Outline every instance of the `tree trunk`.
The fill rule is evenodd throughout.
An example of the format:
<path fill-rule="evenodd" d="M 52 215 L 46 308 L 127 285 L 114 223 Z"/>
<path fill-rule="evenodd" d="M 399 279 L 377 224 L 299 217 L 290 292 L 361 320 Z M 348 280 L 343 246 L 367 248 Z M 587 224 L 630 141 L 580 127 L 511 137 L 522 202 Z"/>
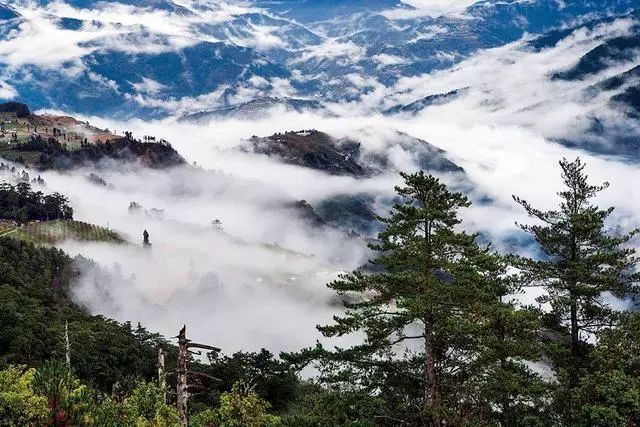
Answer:
<path fill-rule="evenodd" d="M 497 347 L 498 359 L 500 368 L 503 373 L 507 371 L 507 358 L 508 358 L 506 350 L 506 327 L 502 312 L 500 310 L 495 325 L 497 341 Z M 511 425 L 511 403 L 508 395 L 507 396 L 506 389 L 500 401 L 501 411 L 501 421 L 503 426 L 507 426 Z M 501 295 L 499 299 L 500 304 L 504 303 Z"/>
<path fill-rule="evenodd" d="M 577 387 L 579 380 L 579 368 L 580 364 L 579 355 L 580 350 L 579 343 L 578 306 L 576 291 L 577 280 L 576 280 L 574 275 L 570 281 L 569 293 L 570 299 L 570 311 L 571 333 L 571 354 L 572 358 L 571 375 L 570 379 L 572 387 Z M 578 249 L 577 240 L 575 235 L 575 231 L 572 230 L 571 255 L 571 260 L 574 264 L 578 259 Z M 576 198 L 576 194 L 574 189 L 574 205 L 577 205 Z M 576 274 L 575 271 L 571 271 L 572 275 Z M 577 211 L 573 213 L 577 215 Z"/>
<path fill-rule="evenodd" d="M 179 350 L 177 368 L 177 408 L 179 419 L 179 423 L 180 427 L 189 427 L 188 410 L 187 368 L 187 358 L 188 360 L 187 346 L 188 342 L 186 338 L 186 326 L 184 326 L 180 331 L 178 338 Z"/>
<path fill-rule="evenodd" d="M 577 386 L 579 381 L 580 351 L 579 332 L 577 308 L 577 303 L 574 296 L 572 296 L 570 309 L 571 323 L 571 354 L 572 358 L 571 379 L 571 386 Z"/>
<path fill-rule="evenodd" d="M 430 311 L 426 313 L 424 320 L 425 358 L 424 374 L 425 378 L 423 411 L 425 415 L 425 425 L 431 426 L 435 426 L 439 425 L 437 411 L 439 404 L 437 385 L 437 381 L 435 369 L 434 341 L 434 323 L 432 314 Z M 425 280 L 425 292 L 428 285 L 427 277 L 429 277 L 431 268 L 431 257 L 432 253 L 431 246 L 431 241 L 432 225 L 430 221 L 424 221 L 424 228 L 425 257 L 423 265 L 423 272 Z M 428 205 L 428 201 L 424 200 L 423 205 Z"/>
<path fill-rule="evenodd" d="M 165 354 L 164 350 L 160 347 L 158 347 L 158 383 L 161 390 L 162 394 L 163 403 L 167 404 L 166 399 L 166 385 L 165 362 Z"/>
<path fill-rule="evenodd" d="M 71 370 L 71 365 L 70 348 L 70 344 L 68 328 L 68 321 L 65 321 L 65 332 L 64 336 L 65 340 L 65 362 L 68 369 Z"/>
<path fill-rule="evenodd" d="M 430 314 L 424 319 L 425 329 L 424 327 L 425 349 L 425 360 L 424 373 L 425 377 L 424 398 L 424 408 L 425 415 L 430 414 L 427 418 L 427 425 L 439 425 L 437 416 L 432 415 L 437 410 L 439 403 L 436 374 L 435 369 L 435 362 L 433 336 L 433 321 Z"/>

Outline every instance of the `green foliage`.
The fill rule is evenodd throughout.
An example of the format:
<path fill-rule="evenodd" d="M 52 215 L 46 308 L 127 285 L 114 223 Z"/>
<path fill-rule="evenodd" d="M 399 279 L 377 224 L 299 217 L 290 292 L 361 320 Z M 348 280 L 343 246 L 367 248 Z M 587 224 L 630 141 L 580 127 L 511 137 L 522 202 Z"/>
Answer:
<path fill-rule="evenodd" d="M 565 159 L 560 162 L 565 189 L 559 192 L 560 202 L 558 209 L 545 211 L 537 209 L 518 197 L 514 197 L 537 222 L 533 225 L 521 225 L 522 229 L 533 236 L 543 255 L 542 259 L 531 259 L 512 256 L 513 264 L 521 270 L 521 280 L 529 286 L 542 286 L 547 291 L 537 301 L 550 304 L 551 312 L 544 316 L 546 325 L 556 334 L 546 345 L 545 352 L 553 361 L 559 383 L 557 388 L 555 409 L 562 423 L 574 424 L 588 412 L 587 425 L 618 423 L 616 412 L 607 404 L 593 406 L 588 402 L 597 395 L 610 393 L 614 399 L 633 399 L 634 391 L 629 395 L 618 387 L 623 383 L 634 384 L 633 378 L 627 378 L 613 366 L 599 377 L 593 370 L 590 354 L 593 350 L 593 343 L 602 333 L 616 324 L 620 314 L 611 307 L 606 298 L 612 296 L 622 297 L 638 291 L 637 284 L 639 277 L 635 270 L 638 259 L 633 248 L 627 245 L 638 230 L 616 236 L 605 225 L 614 208 L 601 209 L 591 201 L 609 186 L 608 182 L 598 186 L 589 184 L 584 165 L 579 158 L 571 163 Z"/>
<path fill-rule="evenodd" d="M 114 384 L 132 378 L 153 379 L 156 373 L 156 351 L 158 345 L 166 346 L 168 353 L 167 363 L 175 362 L 175 350 L 157 334 L 151 334 L 141 327 L 134 329 L 129 323 L 122 324 L 100 316 L 90 316 L 69 300 L 71 282 L 77 276 L 80 260 L 72 260 L 59 250 L 36 247 L 31 244 L 7 238 L 0 237 L 0 365 L 21 364 L 38 367 L 53 356 L 64 356 L 64 323 L 68 320 L 72 354 L 72 366 L 78 377 L 105 392 L 110 392 Z"/>
<path fill-rule="evenodd" d="M 395 188 L 402 201 L 395 205 L 390 217 L 381 220 L 386 227 L 379 235 L 379 243 L 371 247 L 379 253 L 373 262 L 375 272 L 355 271 L 328 285 L 345 298 L 346 315 L 335 317 L 335 324 L 318 328 L 325 336 L 334 337 L 363 333 L 364 342 L 347 349 L 327 350 L 319 346 L 290 359 L 294 361 L 316 359 L 322 382 L 335 386 L 342 393 L 360 392 L 370 396 L 378 395 L 385 401 L 373 418 L 413 424 L 462 423 L 465 419 L 491 417 L 495 405 L 510 406 L 533 376 L 517 358 L 534 356 L 534 351 L 522 341 L 530 337 L 531 324 L 530 315 L 516 315 L 512 304 L 502 302 L 502 297 L 517 290 L 501 277 L 505 271 L 501 259 L 476 243 L 476 236 L 456 230 L 459 223 L 458 210 L 469 206 L 469 201 L 462 194 L 450 192 L 437 178 L 420 173 L 403 175 L 405 186 Z M 519 326 L 527 326 L 517 333 Z"/>
<path fill-rule="evenodd" d="M 229 356 L 210 353 L 208 362 L 190 359 L 191 368 L 221 380 L 199 379 L 206 393 L 190 397 L 191 425 L 195 427 L 321 426 L 454 425 L 489 426 L 640 426 L 640 313 L 613 311 L 603 296 L 607 294 L 622 297 L 637 291 L 636 254 L 630 247 L 633 233 L 614 237 L 605 224 L 613 209 L 601 210 L 591 200 L 607 186 L 589 186 L 582 162 L 561 162 L 566 190 L 559 193 L 561 203 L 557 211 L 539 211 L 516 197 L 537 223 L 520 226 L 537 241 L 543 257 L 534 260 L 515 256 L 501 257 L 478 243 L 477 235 L 462 232 L 459 212 L 471 203 L 461 194 L 450 191 L 439 180 L 423 173 L 403 174 L 404 185 L 395 189 L 400 199 L 388 218 L 381 218 L 384 228 L 372 248 L 377 255 L 370 264 L 327 285 L 343 298 L 344 312 L 319 330 L 329 338 L 345 337 L 354 346 L 328 349 L 321 345 L 277 358 L 266 349 L 256 353 L 239 352 Z M 75 425 L 93 427 L 171 427 L 179 425 L 170 383 L 167 403 L 155 380 L 157 347 L 165 348 L 167 366 L 175 366 L 176 348 L 142 327 L 87 314 L 69 299 L 73 278 L 83 271 L 99 271 L 98 265 L 82 258 L 72 260 L 63 253 L 0 236 L 0 369 L 0 426 Z M 539 300 L 550 305 L 551 312 L 520 306 L 515 299 L 527 286 L 543 286 L 548 293 Z M 58 361 L 64 353 L 63 330 L 66 321 L 69 327 L 72 370 Z M 312 363 L 319 375 L 311 381 L 301 381 L 296 371 Z M 543 379 L 529 368 L 532 361 L 551 370 L 553 375 Z M 511 265 L 519 268 L 517 275 L 508 274 Z"/>
<path fill-rule="evenodd" d="M 207 409 L 192 416 L 190 420 L 190 425 L 193 427 L 218 427 L 219 419 L 217 412 L 211 409 Z"/>
<path fill-rule="evenodd" d="M 176 409 L 165 404 L 163 393 L 159 386 L 150 382 L 148 383 L 140 382 L 129 397 L 124 400 L 124 410 L 128 417 L 136 426 L 145 427 L 168 427 L 178 425 L 178 415 Z"/>
<path fill-rule="evenodd" d="M 247 386 L 243 383 L 235 383 L 229 392 L 223 393 L 220 397 L 220 402 L 219 407 L 215 410 L 207 409 L 191 417 L 190 424 L 194 427 L 273 427 L 281 425 L 281 418 L 268 413 L 271 407 L 269 403 L 254 392 L 252 388 Z"/>
<path fill-rule="evenodd" d="M 220 399 L 220 406 L 217 411 L 218 421 L 220 427 L 267 427 L 280 425 L 280 418 L 276 416 L 267 414 L 270 407 L 269 403 L 259 397 L 252 389 L 239 383 L 233 386 L 231 392 L 223 393 Z"/>
<path fill-rule="evenodd" d="M 11 220 L 17 221 L 22 223 L 32 220 L 73 219 L 73 209 L 69 206 L 67 198 L 59 193 L 55 193 L 46 195 L 39 191 L 31 191 L 31 185 L 27 182 L 21 182 L 14 186 L 8 183 L 4 182 L 0 184 L 0 219 Z"/>
<path fill-rule="evenodd" d="M 57 360 L 53 359 L 44 363 L 42 367 L 38 369 L 33 378 L 33 387 L 39 395 L 46 397 L 49 404 L 50 413 L 49 418 L 54 426 L 64 425 L 71 416 L 71 396 L 73 392 L 79 385 L 77 379 L 73 377 L 68 367 Z"/>
<path fill-rule="evenodd" d="M 12 366 L 0 372 L 0 426 L 37 426 L 50 425 L 55 426 L 74 425 L 92 427 L 127 427 L 131 426 L 152 427 L 173 427 L 178 425 L 178 416 L 175 408 L 164 403 L 164 397 L 159 387 L 153 383 L 139 382 L 125 399 L 120 402 L 112 397 L 82 384 L 68 369 L 65 365 L 56 360 L 49 360 L 38 370 Z"/>
<path fill-rule="evenodd" d="M 5 427 L 37 427 L 45 424 L 49 414 L 49 409 L 47 400 L 42 396 L 37 395 L 34 391 L 32 385 L 35 372 L 34 368 L 28 369 L 21 366 L 10 366 L 4 370 L 0 371 L 0 426 Z"/>
<path fill-rule="evenodd" d="M 640 316 L 637 312 L 621 315 L 619 326 L 601 332 L 599 343 L 591 352 L 589 369 L 581 378 L 580 385 L 571 390 L 568 382 L 560 383 L 556 399 L 558 406 L 566 404 L 567 397 L 571 396 L 572 403 L 569 417 L 582 425 L 599 426 L 623 426 L 640 424 Z M 564 414 L 567 409 L 557 408 L 557 413 Z"/>
<path fill-rule="evenodd" d="M 315 384 L 307 383 L 301 385 L 299 390 L 300 394 L 282 421 L 283 425 L 295 427 L 308 426 L 320 427 L 327 426 L 362 427 L 374 425 L 373 421 L 376 415 L 387 405 L 383 396 L 373 397 L 357 391 L 348 391 L 332 390 Z"/>
<path fill-rule="evenodd" d="M 275 358 L 273 354 L 263 348 L 261 351 L 256 353 L 238 352 L 230 356 L 220 356 L 214 353 L 209 354 L 209 365 L 198 367 L 203 371 L 222 381 L 209 384 L 221 393 L 230 391 L 235 383 L 249 383 L 253 385 L 253 391 L 259 396 L 267 401 L 276 412 L 283 412 L 295 397 L 299 381 L 295 372 L 290 365 Z M 215 405 L 218 401 L 208 402 Z"/>
<path fill-rule="evenodd" d="M 77 221 L 67 220 L 55 220 L 53 221 L 32 222 L 21 227 L 12 227 L 10 237 L 17 239 L 22 240 L 36 244 L 52 244 L 69 239 L 72 240 L 101 242 L 122 243 L 124 240 L 115 232 L 111 230 L 91 224 Z"/>

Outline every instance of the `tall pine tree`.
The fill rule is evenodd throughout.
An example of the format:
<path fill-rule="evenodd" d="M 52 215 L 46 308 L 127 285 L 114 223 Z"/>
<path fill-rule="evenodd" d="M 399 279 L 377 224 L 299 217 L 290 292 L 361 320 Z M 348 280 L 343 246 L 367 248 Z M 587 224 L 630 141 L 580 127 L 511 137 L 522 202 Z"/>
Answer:
<path fill-rule="evenodd" d="M 485 389 L 481 379 L 501 368 L 506 373 L 514 338 L 508 330 L 513 322 L 502 319 L 501 336 L 493 341 L 487 340 L 490 331 L 497 330 L 493 322 L 513 308 L 501 299 L 506 289 L 500 278 L 505 269 L 501 260 L 476 242 L 476 236 L 456 229 L 460 222 L 457 211 L 471 205 L 465 196 L 448 190 L 437 178 L 420 173 L 403 175 L 405 186 L 395 188 L 402 201 L 395 205 L 390 217 L 381 219 L 385 226 L 373 248 L 378 254 L 370 267 L 345 275 L 328 286 L 343 296 L 346 309 L 344 315 L 334 317 L 335 324 L 318 328 L 326 337 L 340 337 L 353 334 L 364 338 L 360 344 L 328 351 L 321 346 L 306 352 L 306 356 L 317 358 L 322 381 L 350 390 L 356 389 L 385 402 L 380 408 L 378 417 L 391 423 L 407 423 L 413 425 L 446 425 L 457 424 L 484 417 L 491 404 L 477 393 Z M 508 407 L 511 403 L 501 395 L 497 399 Z M 500 351 L 495 350 L 494 341 L 502 346 Z"/>
<path fill-rule="evenodd" d="M 536 225 L 519 225 L 522 229 L 533 236 L 542 254 L 542 259 L 515 258 L 515 266 L 521 269 L 523 281 L 533 286 L 543 286 L 547 293 L 538 302 L 551 304 L 551 316 L 560 332 L 566 334 L 567 352 L 556 363 L 563 364 L 569 375 L 570 386 L 575 387 L 579 383 L 581 374 L 586 366 L 589 347 L 588 340 L 597 336 L 599 331 L 614 324 L 619 314 L 607 304 L 607 295 L 620 296 L 637 291 L 638 275 L 634 272 L 637 261 L 634 249 L 626 245 L 638 230 L 616 236 L 605 225 L 614 208 L 602 209 L 592 203 L 598 193 L 608 188 L 609 184 L 589 185 L 584 164 L 579 158 L 572 162 L 563 159 L 560 163 L 565 188 L 559 192 L 560 202 L 558 209 L 545 211 L 533 207 L 523 199 L 514 196 L 515 201 L 524 207 L 529 216 L 538 220 Z"/>

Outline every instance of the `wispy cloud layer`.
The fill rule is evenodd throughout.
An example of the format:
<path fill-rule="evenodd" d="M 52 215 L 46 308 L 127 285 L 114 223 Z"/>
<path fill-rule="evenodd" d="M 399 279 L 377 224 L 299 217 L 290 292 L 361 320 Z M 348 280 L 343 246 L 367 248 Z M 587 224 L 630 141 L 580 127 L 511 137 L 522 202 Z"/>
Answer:
<path fill-rule="evenodd" d="M 401 0 L 401 3 L 410 7 L 400 7 L 388 10 L 383 12 L 384 15 L 392 19 L 409 19 L 423 17 L 436 17 L 444 15 L 459 15 L 463 13 L 466 8 L 477 2 L 477 0 Z"/>

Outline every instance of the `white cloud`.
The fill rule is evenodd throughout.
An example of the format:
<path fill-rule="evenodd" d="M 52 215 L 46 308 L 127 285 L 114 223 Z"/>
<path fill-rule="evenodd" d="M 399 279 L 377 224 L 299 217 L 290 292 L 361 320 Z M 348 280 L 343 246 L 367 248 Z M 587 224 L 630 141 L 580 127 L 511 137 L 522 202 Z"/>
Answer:
<path fill-rule="evenodd" d="M 607 111 L 610 93 L 586 101 L 584 93 L 586 88 L 608 77 L 627 70 L 640 62 L 640 56 L 631 62 L 613 65 L 604 72 L 579 81 L 552 80 L 550 76 L 553 72 L 571 67 L 587 52 L 601 43 L 603 38 L 622 35 L 629 31 L 630 21 L 623 19 L 608 25 L 598 27 L 591 31 L 581 30 L 561 42 L 555 47 L 534 52 L 521 41 L 502 47 L 483 51 L 459 63 L 453 68 L 421 76 L 401 78 L 394 87 L 387 91 L 368 94 L 364 99 L 365 105 L 389 107 L 398 104 L 407 104 L 430 95 L 443 94 L 453 90 L 467 88 L 462 96 L 444 105 L 427 108 L 422 115 L 425 121 L 464 123 L 468 125 L 515 125 L 534 130 L 547 138 L 571 138 L 582 133 L 589 124 L 589 115 L 594 111 Z"/>
<path fill-rule="evenodd" d="M 146 94 L 154 95 L 166 88 L 166 86 L 152 79 L 147 78 L 143 78 L 141 82 L 131 84 L 137 92 Z"/>
<path fill-rule="evenodd" d="M 409 44 L 414 44 L 420 41 L 425 40 L 429 40 L 442 35 L 446 34 L 449 30 L 445 27 L 437 26 L 438 25 L 434 25 L 426 27 L 423 31 L 416 32 L 413 38 L 409 42 Z"/>
<path fill-rule="evenodd" d="M 235 43 L 244 46 L 254 47 L 259 50 L 263 51 L 278 48 L 286 48 L 287 44 L 276 34 L 281 28 L 275 26 L 259 25 L 251 23 L 248 28 L 250 37 L 246 38 L 239 38 L 235 37 L 229 32 L 227 32 L 228 38 Z"/>
<path fill-rule="evenodd" d="M 0 79 L 0 99 L 12 99 L 18 96 L 18 94 L 17 90 L 8 83 Z"/>
<path fill-rule="evenodd" d="M 400 0 L 406 7 L 399 7 L 385 11 L 382 14 L 387 17 L 395 20 L 416 18 L 429 16 L 434 17 L 453 14 L 460 15 L 465 9 L 473 4 L 478 2 L 478 0 Z"/>
<path fill-rule="evenodd" d="M 616 222 L 635 227 L 640 221 L 634 217 L 640 196 L 632 190 L 640 175 L 636 166 L 583 153 L 550 142 L 539 129 L 514 123 L 487 124 L 468 120 L 474 111 L 486 117 L 479 106 L 470 102 L 468 111 L 455 117 L 446 106 L 435 107 L 423 116 L 403 119 L 373 115 L 357 115 L 329 118 L 306 114 L 282 113 L 268 118 L 246 121 L 235 119 L 202 126 L 166 121 L 117 123 L 89 117 L 91 123 L 112 129 L 131 129 L 136 135 L 151 134 L 167 138 L 190 161 L 196 161 L 205 170 L 116 172 L 98 171 L 115 189 L 96 188 L 85 180 L 86 170 L 64 175 L 44 174 L 49 190 L 68 193 L 80 219 L 122 230 L 137 242 L 143 229 L 150 230 L 153 247 L 149 252 L 137 247 L 114 247 L 66 243 L 65 250 L 93 257 L 106 266 L 117 264 L 122 278 L 107 281 L 109 299 L 93 276 L 88 276 L 77 290 L 77 297 L 95 311 L 123 320 L 139 321 L 168 335 L 185 322 L 196 338 L 219 345 L 227 351 L 267 347 L 274 351 L 295 349 L 312 344 L 319 337 L 313 326 L 327 321 L 338 309 L 330 304 L 332 294 L 323 287 L 338 271 L 353 269 L 367 256 L 359 245 L 333 233 L 319 235 L 275 206 L 285 201 L 305 199 L 313 203 L 333 194 L 369 192 L 389 196 L 399 177 L 393 174 L 367 179 L 330 176 L 235 150 L 245 137 L 301 128 L 318 128 L 338 137 L 357 137 L 366 153 L 387 151 L 393 163 L 401 169 L 415 167 L 408 153 L 391 144 L 393 128 L 401 130 L 446 149 L 453 160 L 464 168 L 473 188 L 469 194 L 474 201 L 487 196 L 494 202 L 475 205 L 464 213 L 464 227 L 474 231 L 483 230 L 502 249 L 505 237 L 518 232 L 514 223 L 531 221 L 513 202 L 510 194 L 517 194 L 544 208 L 552 207 L 561 184 L 557 161 L 564 156 L 572 158 L 579 154 L 587 161 L 593 182 L 609 180 L 613 186 L 598 200 L 604 205 L 617 205 Z M 164 219 L 129 216 L 126 208 L 133 199 L 148 208 L 166 209 Z M 231 239 L 217 235 L 209 225 L 211 218 L 220 218 Z M 262 244 L 272 243 L 313 257 L 285 255 Z M 452 184 L 458 183 L 453 176 L 445 175 L 441 178 Z"/>
<path fill-rule="evenodd" d="M 350 63 L 355 63 L 362 59 L 365 55 L 366 49 L 350 41 L 345 42 L 334 39 L 328 39 L 323 43 L 316 46 L 312 46 L 306 49 L 293 63 L 303 62 L 312 59 L 319 61 L 327 59 L 331 60 L 339 58 L 342 58 Z"/>
<path fill-rule="evenodd" d="M 192 13 L 184 14 L 149 8 L 140 8 L 119 3 L 102 2 L 89 9 L 79 9 L 59 0 L 41 7 L 29 2 L 21 2 L 16 5 L 17 10 L 24 16 L 25 20 L 10 38 L 0 41 L 0 59 L 13 67 L 29 64 L 54 68 L 66 62 L 74 62 L 78 67 L 82 57 L 100 49 L 120 51 L 130 53 L 158 53 L 181 49 L 201 41 L 216 42 L 220 40 L 202 31 L 203 25 L 223 27 L 238 16 L 261 10 L 242 3 L 212 2 L 186 2 L 185 7 L 191 8 Z M 248 37 L 240 38 L 229 33 L 226 41 L 235 42 L 241 45 L 266 50 L 286 46 L 276 33 L 279 28 L 251 23 L 245 29 Z M 59 17 L 72 18 L 82 21 L 82 28 L 78 30 L 63 29 L 59 22 Z"/>
<path fill-rule="evenodd" d="M 372 56 L 372 60 L 379 63 L 381 67 L 382 66 L 388 66 L 405 64 L 409 62 L 407 59 L 395 55 L 383 54 L 377 54 L 379 55 Z"/>
<path fill-rule="evenodd" d="M 0 41 L 0 60 L 9 66 L 15 68 L 25 65 L 35 65 L 46 68 L 60 69 L 61 63 L 66 65 L 65 71 L 70 74 L 83 70 L 82 57 L 102 49 L 106 49 L 131 53 L 158 53 L 180 49 L 198 42 L 196 39 L 169 34 L 155 33 L 135 22 L 130 25 L 124 25 L 106 20 L 106 21 L 87 20 L 80 31 L 65 29 L 59 26 L 58 18 L 41 9 L 19 8 L 20 13 L 27 19 L 19 25 L 18 29 L 11 32 L 10 36 Z"/>
<path fill-rule="evenodd" d="M 529 223 L 530 219 L 510 198 L 516 193 L 544 209 L 558 203 L 554 192 L 562 187 L 557 160 L 583 156 L 593 182 L 610 181 L 612 185 L 597 201 L 603 206 L 618 206 L 612 222 L 632 229 L 640 224 L 637 214 L 640 196 L 635 187 L 640 177 L 638 165 L 602 157 L 554 143 L 552 139 L 579 135 L 586 123 L 581 120 L 594 109 L 604 109 L 614 119 L 624 119 L 619 113 L 609 110 L 605 96 L 585 101 L 582 95 L 584 87 L 633 64 L 620 65 L 606 73 L 580 82 L 551 81 L 548 73 L 571 65 L 598 43 L 597 37 L 624 33 L 629 25 L 623 20 L 590 33 L 583 31 L 551 48 L 537 53 L 525 48 L 522 42 L 483 52 L 448 70 L 413 78 L 403 78 L 392 89 L 356 73 L 344 77 L 355 88 L 368 90 L 362 102 L 330 106 L 340 115 L 334 118 L 280 111 L 271 117 L 247 121 L 236 119 L 201 125 L 178 123 L 173 120 L 116 122 L 94 118 L 86 119 L 102 128 L 132 130 L 136 136 L 151 134 L 168 139 L 191 162 L 197 162 L 203 170 L 145 171 L 98 171 L 115 189 L 111 190 L 88 183 L 85 170 L 61 175 L 50 172 L 43 174 L 49 190 L 68 193 L 79 219 L 117 228 L 138 242 L 143 228 L 150 231 L 153 248 L 146 251 L 137 246 L 117 247 L 66 242 L 63 247 L 72 253 L 82 253 L 111 268 L 116 263 L 121 274 L 103 283 L 109 293 L 88 275 L 77 289 L 77 298 L 95 311 L 123 320 L 141 321 L 151 329 L 173 336 L 180 325 L 187 323 L 195 338 L 221 346 L 227 351 L 268 347 L 273 351 L 297 349 L 316 342 L 315 324 L 327 321 L 337 310 L 324 284 L 341 271 L 355 268 L 368 256 L 361 243 L 334 231 L 319 233 L 278 207 L 287 202 L 304 199 L 314 203 L 336 194 L 371 193 L 388 197 L 399 180 L 395 172 L 363 180 L 329 175 L 236 150 L 248 136 L 316 127 L 338 137 L 356 137 L 365 153 L 386 153 L 397 168 L 418 168 L 409 152 L 393 142 L 391 133 L 397 129 L 447 150 L 451 159 L 466 170 L 468 195 L 475 201 L 491 199 L 492 203 L 477 203 L 464 213 L 463 227 L 488 234 L 499 249 L 505 249 L 505 238 L 519 232 L 514 221 Z M 376 106 L 411 102 L 423 96 L 469 87 L 463 95 L 449 103 L 428 108 L 415 117 L 387 117 L 369 112 Z M 291 84 L 285 79 L 254 79 L 238 89 L 238 101 L 270 91 L 288 92 Z M 356 46 L 330 39 L 317 49 L 306 52 L 312 58 L 356 58 L 364 53 Z M 127 215 L 127 205 L 134 200 L 149 208 L 165 209 L 165 218 Z M 218 97 L 222 89 L 202 97 L 167 101 L 175 109 L 205 105 Z M 167 105 L 152 96 L 154 84 L 146 82 L 134 99 L 142 103 Z M 220 218 L 229 237 L 218 234 L 209 225 L 212 218 Z M 446 174 L 441 178 L 452 185 L 461 184 L 457 176 Z M 273 242 L 300 255 L 278 249 Z"/>
<path fill-rule="evenodd" d="M 34 13 L 28 16 L 29 21 L 21 23 L 18 29 L 11 32 L 9 37 L 0 41 L 0 60 L 9 66 L 16 67 L 27 64 L 33 64 L 45 67 L 54 67 L 66 62 L 78 62 L 79 58 L 91 52 L 92 48 L 80 46 L 92 39 L 92 35 L 82 32 L 59 29 L 54 22 L 45 18 L 39 13 Z"/>

